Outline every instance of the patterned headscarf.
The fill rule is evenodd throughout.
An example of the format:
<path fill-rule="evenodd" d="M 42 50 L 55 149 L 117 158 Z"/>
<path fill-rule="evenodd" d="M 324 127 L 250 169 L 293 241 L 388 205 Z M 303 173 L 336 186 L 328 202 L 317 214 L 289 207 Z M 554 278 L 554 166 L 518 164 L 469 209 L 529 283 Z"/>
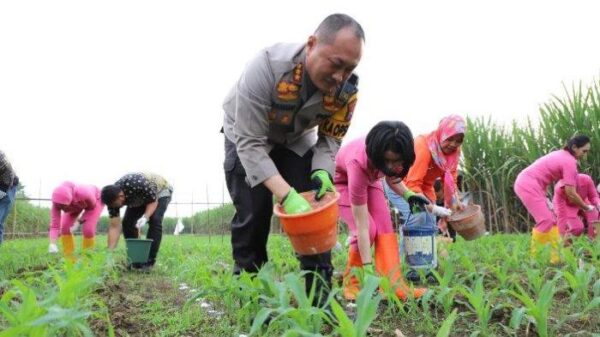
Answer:
<path fill-rule="evenodd" d="M 433 160 L 438 167 L 444 171 L 444 200 L 446 207 L 453 204 L 458 200 L 455 200 L 456 190 L 456 183 L 451 173 L 457 169 L 460 156 L 460 147 L 453 153 L 448 155 L 444 154 L 441 147 L 441 143 L 445 140 L 457 134 L 465 134 L 466 130 L 466 124 L 464 119 L 458 115 L 449 115 L 441 120 L 437 129 L 426 136 L 429 149 Z"/>

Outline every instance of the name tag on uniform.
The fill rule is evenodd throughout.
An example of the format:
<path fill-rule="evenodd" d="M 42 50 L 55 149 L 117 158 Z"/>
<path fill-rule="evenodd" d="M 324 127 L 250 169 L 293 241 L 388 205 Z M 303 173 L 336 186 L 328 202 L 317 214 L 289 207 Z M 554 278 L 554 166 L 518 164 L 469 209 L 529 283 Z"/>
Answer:
<path fill-rule="evenodd" d="M 343 139 L 348 130 L 357 99 L 357 95 L 355 94 L 349 99 L 348 104 L 341 107 L 335 106 L 335 101 L 331 102 L 329 107 L 326 101 L 324 101 L 324 106 L 326 110 L 334 110 L 333 107 L 336 107 L 334 114 L 319 125 L 319 134 L 322 135 L 332 137 L 340 141 Z"/>

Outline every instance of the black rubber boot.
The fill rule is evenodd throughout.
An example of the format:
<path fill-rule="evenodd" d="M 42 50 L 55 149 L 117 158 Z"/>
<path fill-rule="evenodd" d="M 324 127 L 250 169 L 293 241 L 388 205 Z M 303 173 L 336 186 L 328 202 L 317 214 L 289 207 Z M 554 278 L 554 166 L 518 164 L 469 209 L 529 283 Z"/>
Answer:
<path fill-rule="evenodd" d="M 417 270 L 413 269 L 411 269 L 407 272 L 406 276 L 406 280 L 412 283 L 416 283 L 420 282 L 420 276 Z"/>
<path fill-rule="evenodd" d="M 309 272 L 305 274 L 305 290 L 307 295 L 309 295 L 314 285 L 314 289 L 315 293 L 312 304 L 313 306 L 326 309 L 327 310 L 329 306 L 327 302 L 330 292 L 332 285 L 332 280 L 333 270 L 330 268 L 325 269 L 323 268 L 317 268 L 315 271 Z M 323 307 L 327 304 L 327 308 Z"/>

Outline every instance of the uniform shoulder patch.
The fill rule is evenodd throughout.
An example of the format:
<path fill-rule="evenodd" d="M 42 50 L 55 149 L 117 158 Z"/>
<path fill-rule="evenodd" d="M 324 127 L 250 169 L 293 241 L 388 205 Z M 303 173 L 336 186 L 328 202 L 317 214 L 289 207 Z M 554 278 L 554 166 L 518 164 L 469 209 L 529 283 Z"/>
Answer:
<path fill-rule="evenodd" d="M 355 94 L 350 97 L 347 104 L 343 106 L 336 110 L 332 116 L 324 120 L 319 126 L 319 134 L 322 135 L 332 137 L 340 141 L 341 141 L 347 132 L 351 121 L 357 100 L 357 94 Z"/>

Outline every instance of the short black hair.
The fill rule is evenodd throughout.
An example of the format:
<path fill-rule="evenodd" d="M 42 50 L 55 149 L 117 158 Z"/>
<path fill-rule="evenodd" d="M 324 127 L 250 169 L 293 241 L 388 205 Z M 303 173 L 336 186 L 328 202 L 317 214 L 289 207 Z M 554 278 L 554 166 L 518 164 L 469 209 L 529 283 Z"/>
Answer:
<path fill-rule="evenodd" d="M 577 148 L 580 148 L 590 143 L 590 139 L 587 135 L 581 134 L 573 137 L 568 140 L 566 145 L 564 146 L 564 150 L 567 150 L 569 153 L 574 154 L 572 148 L 574 144 Z"/>
<path fill-rule="evenodd" d="M 403 178 L 408 174 L 409 168 L 413 165 L 415 160 L 414 143 L 412 134 L 407 125 L 399 121 L 381 121 L 370 130 L 366 138 L 366 148 L 367 156 L 375 168 L 383 172 L 386 176 Z M 399 154 L 403 162 L 403 170 L 399 173 L 391 172 L 386 165 L 384 154 L 388 150 L 393 152 Z"/>
<path fill-rule="evenodd" d="M 360 39 L 364 42 L 365 40 L 365 35 L 362 26 L 354 19 L 348 15 L 344 14 L 336 13 L 328 16 L 320 23 L 316 30 L 314 34 L 320 38 L 320 40 L 328 44 L 332 43 L 336 36 L 339 31 L 345 28 L 351 28 L 353 31 L 356 37 Z"/>
<path fill-rule="evenodd" d="M 119 194 L 122 190 L 120 186 L 116 185 L 107 185 L 102 188 L 101 193 L 101 202 L 108 206 L 112 204 L 117 198 Z"/>

